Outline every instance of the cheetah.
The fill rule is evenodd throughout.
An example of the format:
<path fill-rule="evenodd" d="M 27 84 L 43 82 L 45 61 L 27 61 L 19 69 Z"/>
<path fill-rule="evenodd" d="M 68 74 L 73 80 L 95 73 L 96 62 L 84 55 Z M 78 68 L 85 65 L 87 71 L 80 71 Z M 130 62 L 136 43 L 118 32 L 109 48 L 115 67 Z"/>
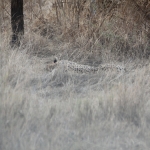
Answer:
<path fill-rule="evenodd" d="M 103 64 L 102 66 L 102 64 L 97 67 L 90 66 L 86 65 L 82 65 L 71 61 L 65 60 L 60 60 L 56 57 L 53 62 L 53 63 L 48 65 L 46 69 L 49 70 L 53 70 L 55 68 L 64 69 L 62 70 L 66 72 L 67 71 L 77 73 L 97 73 L 102 70 L 115 69 L 119 72 L 124 72 L 125 70 L 125 68 L 119 65 L 109 64 Z"/>

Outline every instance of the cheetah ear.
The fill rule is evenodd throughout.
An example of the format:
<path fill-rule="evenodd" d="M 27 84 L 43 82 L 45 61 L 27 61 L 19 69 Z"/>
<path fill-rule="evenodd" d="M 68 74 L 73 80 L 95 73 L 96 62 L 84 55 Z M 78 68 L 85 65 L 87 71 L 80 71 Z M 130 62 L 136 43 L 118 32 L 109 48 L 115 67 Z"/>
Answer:
<path fill-rule="evenodd" d="M 58 60 L 58 58 L 56 57 L 54 57 L 54 62 L 55 64 Z"/>
<path fill-rule="evenodd" d="M 54 56 L 54 63 L 59 62 L 57 61 L 61 60 L 61 54 L 58 54 Z"/>

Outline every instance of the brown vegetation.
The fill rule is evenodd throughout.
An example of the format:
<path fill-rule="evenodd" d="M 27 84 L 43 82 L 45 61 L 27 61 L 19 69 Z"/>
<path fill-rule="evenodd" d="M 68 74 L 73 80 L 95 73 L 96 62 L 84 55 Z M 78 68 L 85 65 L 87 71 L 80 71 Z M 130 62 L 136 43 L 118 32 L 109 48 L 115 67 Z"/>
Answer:
<path fill-rule="evenodd" d="M 97 48 L 98 44 L 103 45 L 107 48 L 111 47 L 111 51 L 120 55 L 132 57 L 138 56 L 142 57 L 144 56 L 149 57 L 149 47 L 150 23 L 150 14 L 149 9 L 150 11 L 150 6 L 149 1 L 143 1 L 119 0 L 121 1 L 115 0 L 114 1 L 108 0 L 104 1 L 104 0 L 99 1 L 93 0 L 94 1 L 82 0 L 79 1 L 75 0 L 68 0 L 62 1 L 58 0 L 52 3 L 52 9 L 48 13 L 48 9 L 43 14 L 47 13 L 47 15 L 43 15 L 39 17 L 37 17 L 36 26 L 42 29 L 41 35 L 46 35 L 52 38 L 53 34 L 58 35 L 61 41 L 70 42 L 76 45 L 77 43 L 83 49 L 87 50 L 89 49 L 93 51 Z M 84 39 L 84 42 L 78 43 L 80 38 Z"/>

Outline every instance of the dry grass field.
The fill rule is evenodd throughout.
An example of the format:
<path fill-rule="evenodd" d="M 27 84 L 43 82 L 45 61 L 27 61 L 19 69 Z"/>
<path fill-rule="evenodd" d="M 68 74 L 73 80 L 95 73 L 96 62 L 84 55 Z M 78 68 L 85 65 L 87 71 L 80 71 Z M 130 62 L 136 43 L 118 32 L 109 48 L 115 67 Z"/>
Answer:
<path fill-rule="evenodd" d="M 25 34 L 19 47 L 13 48 L 9 45 L 11 33 L 9 10 L 10 6 L 9 2 L 5 1 L 3 12 L 1 8 L 0 41 L 0 150 L 82 150 L 150 150 L 150 60 L 149 56 L 150 48 L 150 42 L 145 33 L 146 29 L 142 26 L 140 31 L 134 20 L 135 15 L 129 6 L 126 12 L 125 8 L 119 5 L 124 10 L 124 14 L 109 12 L 111 16 L 102 14 L 103 10 L 99 12 L 99 18 L 96 23 L 94 17 L 90 19 L 90 23 L 85 19 L 88 12 L 85 11 L 78 16 L 74 18 L 66 5 L 56 11 L 55 7 L 50 4 L 48 0 L 43 0 L 40 4 L 35 1 L 29 2 L 26 0 L 24 5 L 25 23 Z M 82 64 L 93 66 L 97 66 L 101 64 L 110 63 L 125 66 L 127 72 L 121 73 L 110 70 L 106 71 L 102 71 L 97 74 L 79 74 L 57 70 L 54 75 L 45 69 L 47 64 L 53 61 L 54 55 L 60 55 L 62 59 L 69 60 Z M 70 18 L 78 19 L 79 28 L 72 25 Z M 89 4 L 86 2 L 84 10 L 88 10 Z M 98 10 L 92 2 L 94 11 Z M 120 19 L 123 15 L 127 20 Z M 133 17 L 128 15 L 133 13 Z"/>

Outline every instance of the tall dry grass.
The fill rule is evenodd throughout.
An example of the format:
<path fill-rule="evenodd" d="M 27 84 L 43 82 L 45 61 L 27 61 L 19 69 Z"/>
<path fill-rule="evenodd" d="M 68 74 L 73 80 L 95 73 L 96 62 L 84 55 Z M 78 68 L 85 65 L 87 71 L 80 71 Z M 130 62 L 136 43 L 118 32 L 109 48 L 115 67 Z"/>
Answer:
<path fill-rule="evenodd" d="M 10 150 L 42 149 L 46 150 L 51 149 L 69 149 L 73 150 L 80 149 L 104 149 L 108 150 L 117 149 L 149 150 L 150 133 L 149 129 L 150 117 L 150 112 L 149 108 L 150 102 L 150 68 L 149 59 L 144 57 L 149 49 L 149 44 L 146 35 L 141 36 L 136 28 L 131 28 L 119 20 L 116 15 L 109 18 L 105 13 L 97 12 L 99 16 L 99 20 L 94 25 L 91 20 L 92 25 L 86 24 L 86 18 L 82 17 L 82 12 L 80 12 L 79 27 L 75 27 L 68 21 L 63 20 L 64 16 L 60 19 L 61 12 L 57 18 L 56 9 L 49 8 L 48 1 L 41 1 L 42 3 L 35 1 L 25 1 L 25 35 L 21 42 L 20 47 L 12 49 L 9 44 L 11 33 L 11 28 L 9 22 L 9 17 L 3 20 L 6 30 L 1 30 L 0 37 L 0 149 L 5 150 Z M 62 59 L 72 60 L 79 63 L 97 66 L 101 63 L 113 63 L 125 65 L 127 71 L 123 74 L 111 71 L 107 71 L 92 75 L 68 73 L 61 70 L 56 71 L 53 76 L 51 72 L 47 72 L 45 68 L 48 62 L 53 62 L 53 55 L 61 55 Z M 84 11 L 88 10 L 90 2 L 88 0 L 83 6 L 88 7 Z M 126 15 L 126 18 L 129 22 L 133 16 Z M 9 3 L 5 1 L 5 9 L 9 8 Z M 70 10 L 71 7 L 64 9 L 65 5 L 61 9 Z M 62 25 L 56 23 L 58 18 Z M 129 46 L 128 51 L 122 51 Z M 129 7 L 127 12 L 131 14 Z M 116 10 L 111 9 L 110 13 Z M 136 25 L 132 21 L 131 25 Z M 141 41 L 144 42 L 140 47 Z M 72 18 L 77 22 L 76 18 Z M 81 29 L 82 25 L 85 28 Z M 142 54 L 140 50 L 144 51 Z"/>
<path fill-rule="evenodd" d="M 134 66 L 137 62 L 129 62 L 125 65 L 131 70 L 122 75 L 110 72 L 110 71 L 94 75 L 82 75 L 63 73 L 60 69 L 53 77 L 51 72 L 45 72 L 45 60 L 28 54 L 28 46 L 13 50 L 5 43 L 5 47 L 0 48 L 1 65 L 0 72 L 0 133 L 1 149 L 24 149 L 67 149 L 128 149 L 150 149 L 149 140 L 150 134 L 149 129 L 150 113 L 149 109 L 150 85 L 150 64 L 146 65 L 140 61 L 141 65 Z M 1 44 L 4 42 L 1 39 Z"/>

